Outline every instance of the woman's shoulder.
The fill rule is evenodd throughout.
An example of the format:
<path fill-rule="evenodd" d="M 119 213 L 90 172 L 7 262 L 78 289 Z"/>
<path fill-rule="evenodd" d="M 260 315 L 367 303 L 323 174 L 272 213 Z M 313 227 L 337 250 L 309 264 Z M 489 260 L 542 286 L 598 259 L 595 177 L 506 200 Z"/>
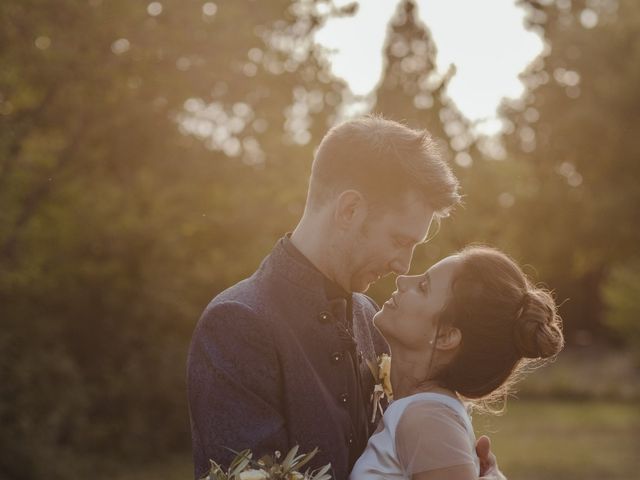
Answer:
<path fill-rule="evenodd" d="M 407 424 L 421 424 L 427 427 L 435 425 L 440 425 L 444 422 L 454 422 L 468 431 L 472 431 L 471 421 L 462 402 L 456 398 L 443 394 L 431 392 L 424 392 L 411 395 L 394 401 L 390 404 L 385 413 L 385 424 L 391 431 L 395 432 L 400 422 Z"/>
<path fill-rule="evenodd" d="M 410 395 L 397 400 L 393 401 L 388 408 L 391 412 L 401 413 L 408 410 L 413 411 L 439 411 L 448 412 L 451 414 L 455 414 L 463 418 L 468 418 L 468 413 L 462 401 L 455 397 L 441 393 L 431 392 L 423 392 Z"/>

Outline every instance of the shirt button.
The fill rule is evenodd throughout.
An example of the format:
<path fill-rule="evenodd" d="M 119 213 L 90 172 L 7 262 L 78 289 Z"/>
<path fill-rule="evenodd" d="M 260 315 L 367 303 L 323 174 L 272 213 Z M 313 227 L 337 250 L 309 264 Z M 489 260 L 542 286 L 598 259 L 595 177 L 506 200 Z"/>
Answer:
<path fill-rule="evenodd" d="M 349 398 L 347 393 L 344 393 L 339 396 L 339 401 L 343 404 L 347 404 Z"/>
<path fill-rule="evenodd" d="M 322 311 L 318 316 L 318 320 L 322 323 L 326 323 L 324 324 L 331 322 L 333 319 L 331 313 L 326 311 Z"/>
<path fill-rule="evenodd" d="M 334 363 L 338 363 L 342 361 L 344 357 L 342 352 L 335 352 L 331 354 L 331 361 Z"/>

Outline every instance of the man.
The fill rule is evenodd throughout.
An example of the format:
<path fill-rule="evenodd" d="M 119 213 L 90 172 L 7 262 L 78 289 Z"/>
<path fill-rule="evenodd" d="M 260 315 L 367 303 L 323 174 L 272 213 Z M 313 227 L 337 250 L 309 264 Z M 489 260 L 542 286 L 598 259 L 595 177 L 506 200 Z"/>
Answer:
<path fill-rule="evenodd" d="M 364 293 L 372 282 L 389 273 L 407 273 L 415 246 L 426 239 L 432 220 L 445 215 L 459 200 L 457 179 L 438 155 L 428 134 L 379 117 L 366 117 L 344 123 L 328 131 L 314 157 L 305 212 L 292 235 L 281 238 L 253 275 L 219 294 L 205 310 L 195 330 L 188 358 L 188 384 L 196 479 L 207 474 L 210 458 L 227 465 L 236 452 L 249 447 L 256 456 L 300 445 L 301 453 L 320 447 L 311 467 L 332 463 L 334 479 L 345 480 L 372 433 L 370 397 L 374 382 L 366 364 L 388 349 L 370 321 L 378 307 Z M 498 471 L 487 444 L 478 446 L 485 465 Z"/>

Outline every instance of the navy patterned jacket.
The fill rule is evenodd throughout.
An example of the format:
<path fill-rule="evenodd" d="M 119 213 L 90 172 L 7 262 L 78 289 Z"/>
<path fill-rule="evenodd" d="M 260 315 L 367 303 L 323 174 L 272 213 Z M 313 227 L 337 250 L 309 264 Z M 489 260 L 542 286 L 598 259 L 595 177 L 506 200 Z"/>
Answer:
<path fill-rule="evenodd" d="M 354 417 L 371 416 L 369 397 L 373 389 L 373 378 L 364 360 L 373 359 L 389 348 L 371 323 L 377 306 L 364 294 L 352 294 L 353 316 L 352 336 L 357 344 L 351 355 L 338 326 L 347 322 L 346 301 L 341 298 L 328 300 L 324 288 L 325 277 L 308 262 L 302 262 L 283 247 L 287 239 L 282 238 L 254 274 L 218 295 L 206 308 L 195 329 L 188 356 L 188 392 L 196 479 L 205 476 L 210 468 L 209 458 L 227 466 L 234 455 L 227 448 L 239 451 L 249 447 L 256 457 L 278 450 L 285 453 L 294 445 L 300 445 L 300 452 L 308 452 L 318 446 L 320 450 L 309 466 L 315 468 L 331 462 L 335 480 L 346 479 L 354 462 L 364 449 L 370 427 L 362 439 Z"/>

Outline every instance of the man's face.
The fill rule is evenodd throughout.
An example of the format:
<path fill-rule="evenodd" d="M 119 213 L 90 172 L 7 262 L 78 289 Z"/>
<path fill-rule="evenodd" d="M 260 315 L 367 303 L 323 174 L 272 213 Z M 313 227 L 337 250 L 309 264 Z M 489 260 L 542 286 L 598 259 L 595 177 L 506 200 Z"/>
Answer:
<path fill-rule="evenodd" d="M 345 274 L 349 280 L 351 292 L 365 292 L 371 284 L 380 278 L 390 273 L 405 274 L 409 269 L 415 246 L 425 240 L 434 214 L 433 210 L 415 193 L 408 193 L 399 206 L 369 217 L 359 228 L 351 245 L 347 245 L 344 261 Z"/>

